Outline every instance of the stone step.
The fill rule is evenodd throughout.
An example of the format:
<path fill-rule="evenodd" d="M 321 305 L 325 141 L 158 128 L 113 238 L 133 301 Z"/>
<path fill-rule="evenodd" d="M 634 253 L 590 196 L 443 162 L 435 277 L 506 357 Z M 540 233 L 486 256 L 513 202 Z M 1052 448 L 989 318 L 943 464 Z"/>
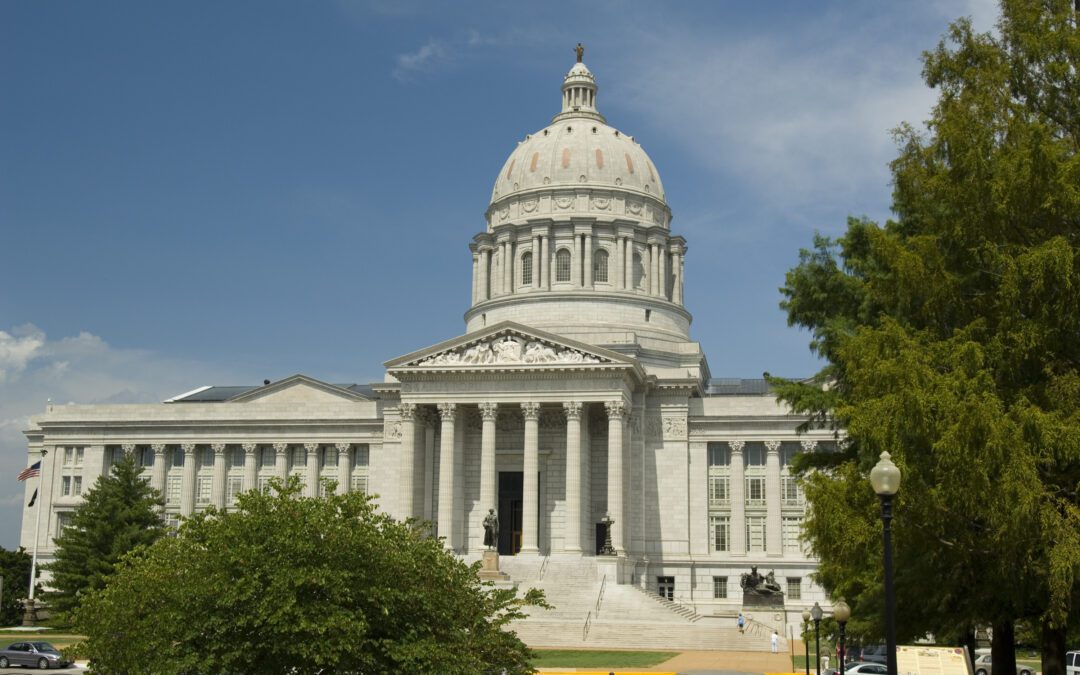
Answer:
<path fill-rule="evenodd" d="M 560 622 L 537 621 L 516 622 L 512 627 L 522 640 L 533 647 L 647 648 L 656 649 L 691 650 L 769 651 L 771 647 L 769 639 L 740 633 L 735 629 L 699 624 L 677 626 L 668 624 L 633 622 L 591 622 L 586 635 L 584 623 L 574 627 Z"/>

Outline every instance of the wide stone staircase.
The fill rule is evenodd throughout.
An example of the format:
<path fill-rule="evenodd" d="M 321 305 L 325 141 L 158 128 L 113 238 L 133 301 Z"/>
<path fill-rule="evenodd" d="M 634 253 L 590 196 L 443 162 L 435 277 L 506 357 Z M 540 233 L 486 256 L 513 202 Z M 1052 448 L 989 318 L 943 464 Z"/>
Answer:
<path fill-rule="evenodd" d="M 536 647 L 617 648 L 646 648 L 650 649 L 768 651 L 770 647 L 769 632 L 750 628 L 741 634 L 730 619 L 719 620 L 698 615 L 692 609 L 631 585 L 619 585 L 598 576 L 595 560 L 587 557 L 508 557 L 501 558 L 501 569 L 512 577 L 521 592 L 533 587 L 542 589 L 553 609 L 529 608 L 527 618 L 513 623 L 511 627 L 527 645 Z"/>

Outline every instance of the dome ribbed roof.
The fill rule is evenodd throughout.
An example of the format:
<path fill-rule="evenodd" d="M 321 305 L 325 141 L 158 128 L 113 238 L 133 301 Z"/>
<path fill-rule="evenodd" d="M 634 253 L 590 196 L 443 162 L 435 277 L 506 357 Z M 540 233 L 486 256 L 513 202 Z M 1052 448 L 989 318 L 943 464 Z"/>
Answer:
<path fill-rule="evenodd" d="M 564 77 L 562 110 L 548 127 L 526 137 L 511 154 L 502 167 L 493 187 L 492 204 L 521 191 L 547 187 L 590 186 L 627 190 L 649 195 L 666 203 L 663 187 L 658 172 L 647 154 L 633 138 L 608 125 L 596 107 L 596 85 L 594 76 L 580 60 Z"/>

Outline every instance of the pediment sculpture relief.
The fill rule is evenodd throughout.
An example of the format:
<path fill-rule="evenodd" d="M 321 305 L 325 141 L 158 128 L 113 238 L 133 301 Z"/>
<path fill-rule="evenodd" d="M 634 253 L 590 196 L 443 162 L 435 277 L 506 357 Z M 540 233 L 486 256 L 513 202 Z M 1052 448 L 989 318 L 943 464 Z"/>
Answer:
<path fill-rule="evenodd" d="M 443 365 L 475 365 L 572 363 L 600 363 L 601 359 L 577 350 L 553 346 L 534 340 L 528 340 L 514 336 L 508 335 L 475 344 L 471 346 L 440 353 L 423 359 L 416 364 L 420 366 Z"/>

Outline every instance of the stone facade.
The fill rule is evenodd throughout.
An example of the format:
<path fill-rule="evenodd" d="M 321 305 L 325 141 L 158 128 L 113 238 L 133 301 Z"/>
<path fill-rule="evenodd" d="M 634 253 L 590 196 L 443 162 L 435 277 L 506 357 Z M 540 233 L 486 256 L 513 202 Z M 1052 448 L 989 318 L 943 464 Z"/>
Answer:
<path fill-rule="evenodd" d="M 299 476 L 309 497 L 318 495 L 331 480 L 339 491 L 360 490 L 378 495 L 379 506 L 398 517 L 430 520 L 448 547 L 469 560 L 481 557 L 484 514 L 499 511 L 502 556 L 595 558 L 613 584 L 631 584 L 667 595 L 705 615 L 732 615 L 743 606 L 739 577 L 753 566 L 774 573 L 787 597 L 770 624 L 799 624 L 801 610 L 826 598 L 810 578 L 816 565 L 799 539 L 804 507 L 802 493 L 786 469 L 794 454 L 830 450 L 832 436 L 796 433 L 802 419 L 777 402 L 761 381 L 713 379 L 701 347 L 690 339 L 691 316 L 682 302 L 687 242 L 671 232 L 671 213 L 656 169 L 636 140 L 607 125 L 596 107 L 596 80 L 580 61 L 563 80 L 563 108 L 548 127 L 522 141 L 499 172 L 485 227 L 470 243 L 473 290 L 464 335 L 386 362 L 385 381 L 369 385 L 333 385 L 300 375 L 254 387 L 203 387 L 156 405 L 50 406 L 28 429 L 30 463 L 44 453 L 40 528 L 31 509 L 24 512 L 21 544 L 49 562 L 54 539 L 87 488 L 123 453 L 136 454 L 150 481 L 165 497 L 163 516 L 170 523 L 205 506 L 232 509 L 238 492 L 264 488 L 271 477 Z M 610 533 L 616 556 L 599 556 L 605 516 L 615 520 Z"/>

